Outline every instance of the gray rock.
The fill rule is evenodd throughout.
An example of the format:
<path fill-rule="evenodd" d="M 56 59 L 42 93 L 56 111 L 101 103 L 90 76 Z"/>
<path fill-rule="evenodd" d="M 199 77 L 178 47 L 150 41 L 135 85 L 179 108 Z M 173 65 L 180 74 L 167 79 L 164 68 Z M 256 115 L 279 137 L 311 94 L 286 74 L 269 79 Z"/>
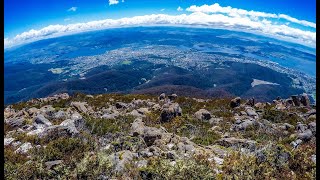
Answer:
<path fill-rule="evenodd" d="M 137 109 L 137 112 L 143 115 L 144 115 L 150 112 L 148 109 L 149 108 L 141 108 Z"/>
<path fill-rule="evenodd" d="M 316 132 L 316 122 L 312 122 L 308 124 L 308 129 L 310 129 L 315 136 Z"/>
<path fill-rule="evenodd" d="M 154 144 L 154 143 L 157 139 L 161 139 L 163 133 L 165 133 L 165 131 L 164 130 L 153 127 L 149 127 L 145 126 L 144 128 L 144 132 L 143 132 L 142 136 L 147 146 L 150 146 Z"/>
<path fill-rule="evenodd" d="M 75 107 L 78 111 L 85 113 L 87 113 L 88 110 L 85 105 L 87 105 L 87 103 L 85 102 L 71 102 L 71 106 Z"/>
<path fill-rule="evenodd" d="M 136 166 L 139 168 L 146 167 L 148 165 L 148 161 L 146 160 L 141 160 L 136 162 Z"/>
<path fill-rule="evenodd" d="M 307 141 L 309 141 L 313 136 L 312 131 L 308 129 L 309 130 L 307 130 L 302 133 L 300 133 L 297 135 L 298 139 L 300 139 L 306 142 Z"/>
<path fill-rule="evenodd" d="M 21 118 L 12 118 L 7 120 L 7 124 L 11 127 L 13 128 L 18 127 L 19 127 L 23 126 L 25 121 L 23 117 L 19 117 Z"/>
<path fill-rule="evenodd" d="M 11 144 L 15 139 L 13 138 L 4 138 L 4 146 L 7 146 Z"/>
<path fill-rule="evenodd" d="M 307 126 L 304 124 L 298 122 L 296 126 L 296 130 L 301 133 L 305 132 L 307 130 Z"/>
<path fill-rule="evenodd" d="M 51 161 L 45 162 L 46 168 L 48 170 L 57 165 L 61 164 L 63 161 L 61 160 L 54 160 L 56 161 Z"/>
<path fill-rule="evenodd" d="M 140 113 L 136 110 L 135 109 L 133 110 L 129 113 L 128 114 L 133 116 L 136 117 L 144 117 L 146 116 Z"/>
<path fill-rule="evenodd" d="M 145 127 L 143 122 L 141 118 L 136 118 L 138 119 L 135 119 L 133 123 L 131 125 L 131 133 L 135 136 L 141 135 L 144 134 L 144 129 Z"/>
<path fill-rule="evenodd" d="M 301 139 L 297 139 L 297 140 L 291 142 L 290 144 L 294 149 L 298 147 L 302 142 L 302 140 Z"/>
<path fill-rule="evenodd" d="M 77 112 L 73 113 L 71 116 L 71 120 L 77 120 L 82 119 L 82 116 Z"/>
<path fill-rule="evenodd" d="M 51 126 L 53 124 L 41 114 L 38 115 L 33 119 L 34 123 L 35 126 L 39 126 L 38 125 L 42 126 L 43 125 L 45 127 Z"/>
<path fill-rule="evenodd" d="M 197 119 L 202 120 L 208 120 L 212 118 L 210 117 L 212 117 L 210 112 L 204 109 L 201 109 L 199 110 L 194 114 Z"/>
<path fill-rule="evenodd" d="M 168 99 L 171 101 L 172 101 L 176 100 L 178 96 L 176 95 L 178 94 L 170 94 L 172 95 L 168 95 Z"/>
<path fill-rule="evenodd" d="M 55 112 L 55 108 L 52 107 L 52 105 L 48 105 L 44 106 L 40 108 L 40 112 L 48 117 L 53 117 Z"/>
<path fill-rule="evenodd" d="M 60 110 L 59 111 L 55 113 L 54 117 L 57 119 L 63 119 L 67 118 L 67 115 L 64 111 Z"/>
<path fill-rule="evenodd" d="M 316 155 L 315 154 L 311 156 L 311 158 L 312 162 L 316 163 Z"/>
<path fill-rule="evenodd" d="M 115 167 L 115 171 L 119 173 L 123 172 L 124 171 L 126 167 L 125 166 L 126 164 L 131 162 L 135 156 L 131 151 L 125 150 L 113 154 L 109 156 L 109 158 L 111 161 L 111 162 Z"/>
<path fill-rule="evenodd" d="M 254 151 L 256 147 L 256 141 L 244 139 L 239 139 L 232 137 L 228 138 L 221 138 L 221 139 L 217 141 L 217 144 L 225 147 L 242 148 L 246 148 L 250 150 L 250 151 Z"/>
<path fill-rule="evenodd" d="M 181 116 L 182 114 L 182 109 L 180 107 L 178 103 L 168 103 L 163 106 L 163 109 L 161 113 L 161 117 L 160 121 L 163 122 L 167 122 L 171 120 L 172 119 L 177 116 Z"/>
<path fill-rule="evenodd" d="M 128 108 L 128 105 L 126 103 L 120 102 L 116 102 L 115 107 L 118 109 L 124 109 Z"/>
<path fill-rule="evenodd" d="M 164 100 L 166 96 L 165 93 L 164 93 L 160 94 L 161 95 L 157 98 L 160 100 Z"/>
<path fill-rule="evenodd" d="M 258 115 L 255 110 L 254 108 L 250 107 L 246 107 L 246 112 L 249 116 L 254 117 L 258 117 Z"/>
<path fill-rule="evenodd" d="M 40 110 L 34 107 L 30 108 L 29 108 L 27 112 L 28 112 L 30 116 L 37 115 L 40 111 Z"/>
<path fill-rule="evenodd" d="M 284 130 L 287 130 L 294 129 L 294 126 L 288 123 L 285 123 L 283 124 L 285 128 Z"/>
<path fill-rule="evenodd" d="M 168 151 L 167 154 L 167 158 L 169 159 L 173 159 L 173 160 L 177 158 L 177 156 L 175 152 L 173 151 Z"/>
<path fill-rule="evenodd" d="M 15 153 L 19 153 L 24 154 L 28 152 L 29 150 L 33 148 L 30 142 L 27 142 L 23 144 L 15 151 Z"/>
<path fill-rule="evenodd" d="M 305 93 L 303 93 L 300 100 L 301 104 L 307 107 L 310 107 L 310 101 L 308 95 Z"/>

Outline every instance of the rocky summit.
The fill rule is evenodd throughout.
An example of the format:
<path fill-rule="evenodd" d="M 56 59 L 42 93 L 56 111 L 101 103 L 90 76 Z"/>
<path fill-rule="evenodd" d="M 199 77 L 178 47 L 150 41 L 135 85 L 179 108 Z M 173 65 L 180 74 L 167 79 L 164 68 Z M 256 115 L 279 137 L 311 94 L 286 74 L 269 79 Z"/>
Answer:
<path fill-rule="evenodd" d="M 183 97 L 178 94 L 162 94 L 158 96 L 134 94 L 125 95 L 113 94 L 88 95 L 77 93 L 71 96 L 65 93 L 43 98 L 35 99 L 6 106 L 4 110 L 4 123 L 5 135 L 4 139 L 5 175 L 6 179 L 315 179 L 316 161 L 316 114 L 315 105 L 311 105 L 308 98 L 305 94 L 292 96 L 287 99 L 276 98 L 272 103 L 256 102 L 253 98 L 246 100 L 239 98 L 198 99 L 189 97 Z"/>

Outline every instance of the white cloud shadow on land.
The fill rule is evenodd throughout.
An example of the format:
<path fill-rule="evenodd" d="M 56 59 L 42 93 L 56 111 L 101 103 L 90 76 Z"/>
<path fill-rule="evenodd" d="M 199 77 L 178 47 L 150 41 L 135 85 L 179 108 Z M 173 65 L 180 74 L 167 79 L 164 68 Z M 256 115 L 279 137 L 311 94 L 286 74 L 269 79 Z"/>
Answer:
<path fill-rule="evenodd" d="M 83 23 L 77 23 L 65 25 L 51 25 L 41 29 L 37 30 L 32 29 L 29 31 L 19 34 L 12 38 L 4 38 L 4 47 L 7 48 L 26 43 L 48 38 L 81 32 L 95 30 L 117 27 L 144 26 L 155 25 L 190 26 L 188 25 L 214 28 L 218 28 L 242 31 L 254 33 L 271 37 L 312 47 L 316 47 L 316 32 L 313 32 L 291 27 L 285 24 L 276 24 L 276 22 L 265 19 L 267 17 L 273 17 L 273 14 L 260 12 L 240 10 L 227 10 L 231 8 L 219 10 L 220 6 L 214 5 L 217 6 L 219 11 L 230 12 L 229 15 L 218 13 L 207 13 L 213 10 L 205 6 L 196 10 L 195 5 L 188 8 L 189 11 L 195 11 L 190 14 L 173 15 L 161 14 L 155 14 L 117 19 L 108 19 Z M 256 17 L 262 17 L 262 20 L 257 19 Z"/>

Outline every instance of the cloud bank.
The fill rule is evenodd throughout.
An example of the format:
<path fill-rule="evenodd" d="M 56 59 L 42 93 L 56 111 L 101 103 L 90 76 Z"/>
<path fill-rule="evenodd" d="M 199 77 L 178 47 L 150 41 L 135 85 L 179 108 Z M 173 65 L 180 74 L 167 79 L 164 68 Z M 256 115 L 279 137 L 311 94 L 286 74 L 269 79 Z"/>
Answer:
<path fill-rule="evenodd" d="M 291 22 L 299 24 L 305 26 L 316 28 L 316 24 L 312 22 L 310 22 L 303 20 L 299 20 L 290 16 L 283 14 L 276 15 L 276 14 L 262 12 L 254 11 L 249 11 L 241 9 L 233 8 L 229 6 L 225 7 L 221 7 L 218 3 L 216 3 L 212 5 L 205 5 L 199 6 L 193 5 L 186 9 L 186 11 L 192 12 L 196 12 L 209 13 L 207 14 L 214 13 L 222 13 L 232 17 L 248 17 L 254 20 L 258 20 L 256 19 L 260 17 L 263 18 L 275 18 L 279 19 L 281 18 Z"/>
<path fill-rule="evenodd" d="M 7 48 L 26 43 L 48 38 L 55 37 L 80 32 L 117 27 L 139 26 L 150 25 L 165 25 L 182 26 L 186 25 L 199 26 L 213 28 L 218 28 L 243 31 L 264 35 L 287 41 L 296 43 L 312 47 L 316 47 L 316 32 L 309 31 L 291 27 L 287 24 L 281 24 L 266 18 L 282 18 L 294 23 L 298 23 L 305 26 L 313 26 L 311 22 L 296 19 L 286 15 L 277 15 L 263 12 L 249 11 L 229 7 L 222 7 L 216 4 L 210 6 L 206 5 L 198 7 L 196 6 L 191 6 L 185 10 L 192 12 L 189 14 L 174 15 L 162 14 L 155 14 L 117 19 L 108 19 L 83 23 L 79 23 L 64 25 L 51 25 L 41 29 L 37 30 L 32 29 L 29 31 L 19 34 L 12 38 L 4 38 L 4 47 Z"/>

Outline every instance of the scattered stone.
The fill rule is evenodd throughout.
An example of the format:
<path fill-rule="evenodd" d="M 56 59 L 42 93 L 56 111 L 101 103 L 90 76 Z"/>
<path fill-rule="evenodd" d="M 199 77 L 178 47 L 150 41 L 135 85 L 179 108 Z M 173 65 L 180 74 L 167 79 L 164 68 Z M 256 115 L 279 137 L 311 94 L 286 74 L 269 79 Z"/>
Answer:
<path fill-rule="evenodd" d="M 4 138 L 4 146 L 7 146 L 11 144 L 15 139 L 13 138 Z"/>
<path fill-rule="evenodd" d="M 75 107 L 78 111 L 85 113 L 87 113 L 88 109 L 86 107 L 87 103 L 85 102 L 71 102 L 71 106 Z"/>
<path fill-rule="evenodd" d="M 27 142 L 23 144 L 15 151 L 15 153 L 19 153 L 24 154 L 28 152 L 29 150 L 33 148 L 30 142 Z"/>
<path fill-rule="evenodd" d="M 182 114 L 182 110 L 179 105 L 178 103 L 174 103 L 170 104 L 165 104 L 163 107 L 163 109 L 161 113 L 161 122 L 168 122 L 172 119 L 177 116 L 181 116 Z"/>
<path fill-rule="evenodd" d="M 313 136 L 312 131 L 308 129 L 304 132 L 303 133 L 299 133 L 298 135 L 298 139 L 300 139 L 306 142 L 307 141 L 309 141 Z"/>
<path fill-rule="evenodd" d="M 48 170 L 57 165 L 61 164 L 63 161 L 61 160 L 54 160 L 56 161 L 51 161 L 45 162 L 46 168 Z"/>
<path fill-rule="evenodd" d="M 25 121 L 23 117 L 19 117 L 21 118 L 12 118 L 7 120 L 7 124 L 12 128 L 20 127 L 23 126 Z"/>
<path fill-rule="evenodd" d="M 233 147 L 237 148 L 241 147 L 242 148 L 246 148 L 252 151 L 256 150 L 255 149 L 256 142 L 252 140 L 243 139 L 239 139 L 232 137 L 228 138 L 221 138 L 221 139 L 217 141 L 217 145 L 218 144 L 225 147 Z"/>
<path fill-rule="evenodd" d="M 194 114 L 197 119 L 202 120 L 208 120 L 212 118 L 210 117 L 212 117 L 210 112 L 204 109 L 201 109 L 199 110 Z"/>
<path fill-rule="evenodd" d="M 258 115 L 255 110 L 254 108 L 250 107 L 246 107 L 246 113 L 250 116 L 255 118 L 259 116 Z"/>
<path fill-rule="evenodd" d="M 47 127 L 52 125 L 52 123 L 41 114 L 37 115 L 34 119 L 33 118 L 34 124 L 37 128 L 37 126 Z"/>
<path fill-rule="evenodd" d="M 116 102 L 115 107 L 118 109 L 126 109 L 128 106 L 126 103 L 120 102 Z"/>

